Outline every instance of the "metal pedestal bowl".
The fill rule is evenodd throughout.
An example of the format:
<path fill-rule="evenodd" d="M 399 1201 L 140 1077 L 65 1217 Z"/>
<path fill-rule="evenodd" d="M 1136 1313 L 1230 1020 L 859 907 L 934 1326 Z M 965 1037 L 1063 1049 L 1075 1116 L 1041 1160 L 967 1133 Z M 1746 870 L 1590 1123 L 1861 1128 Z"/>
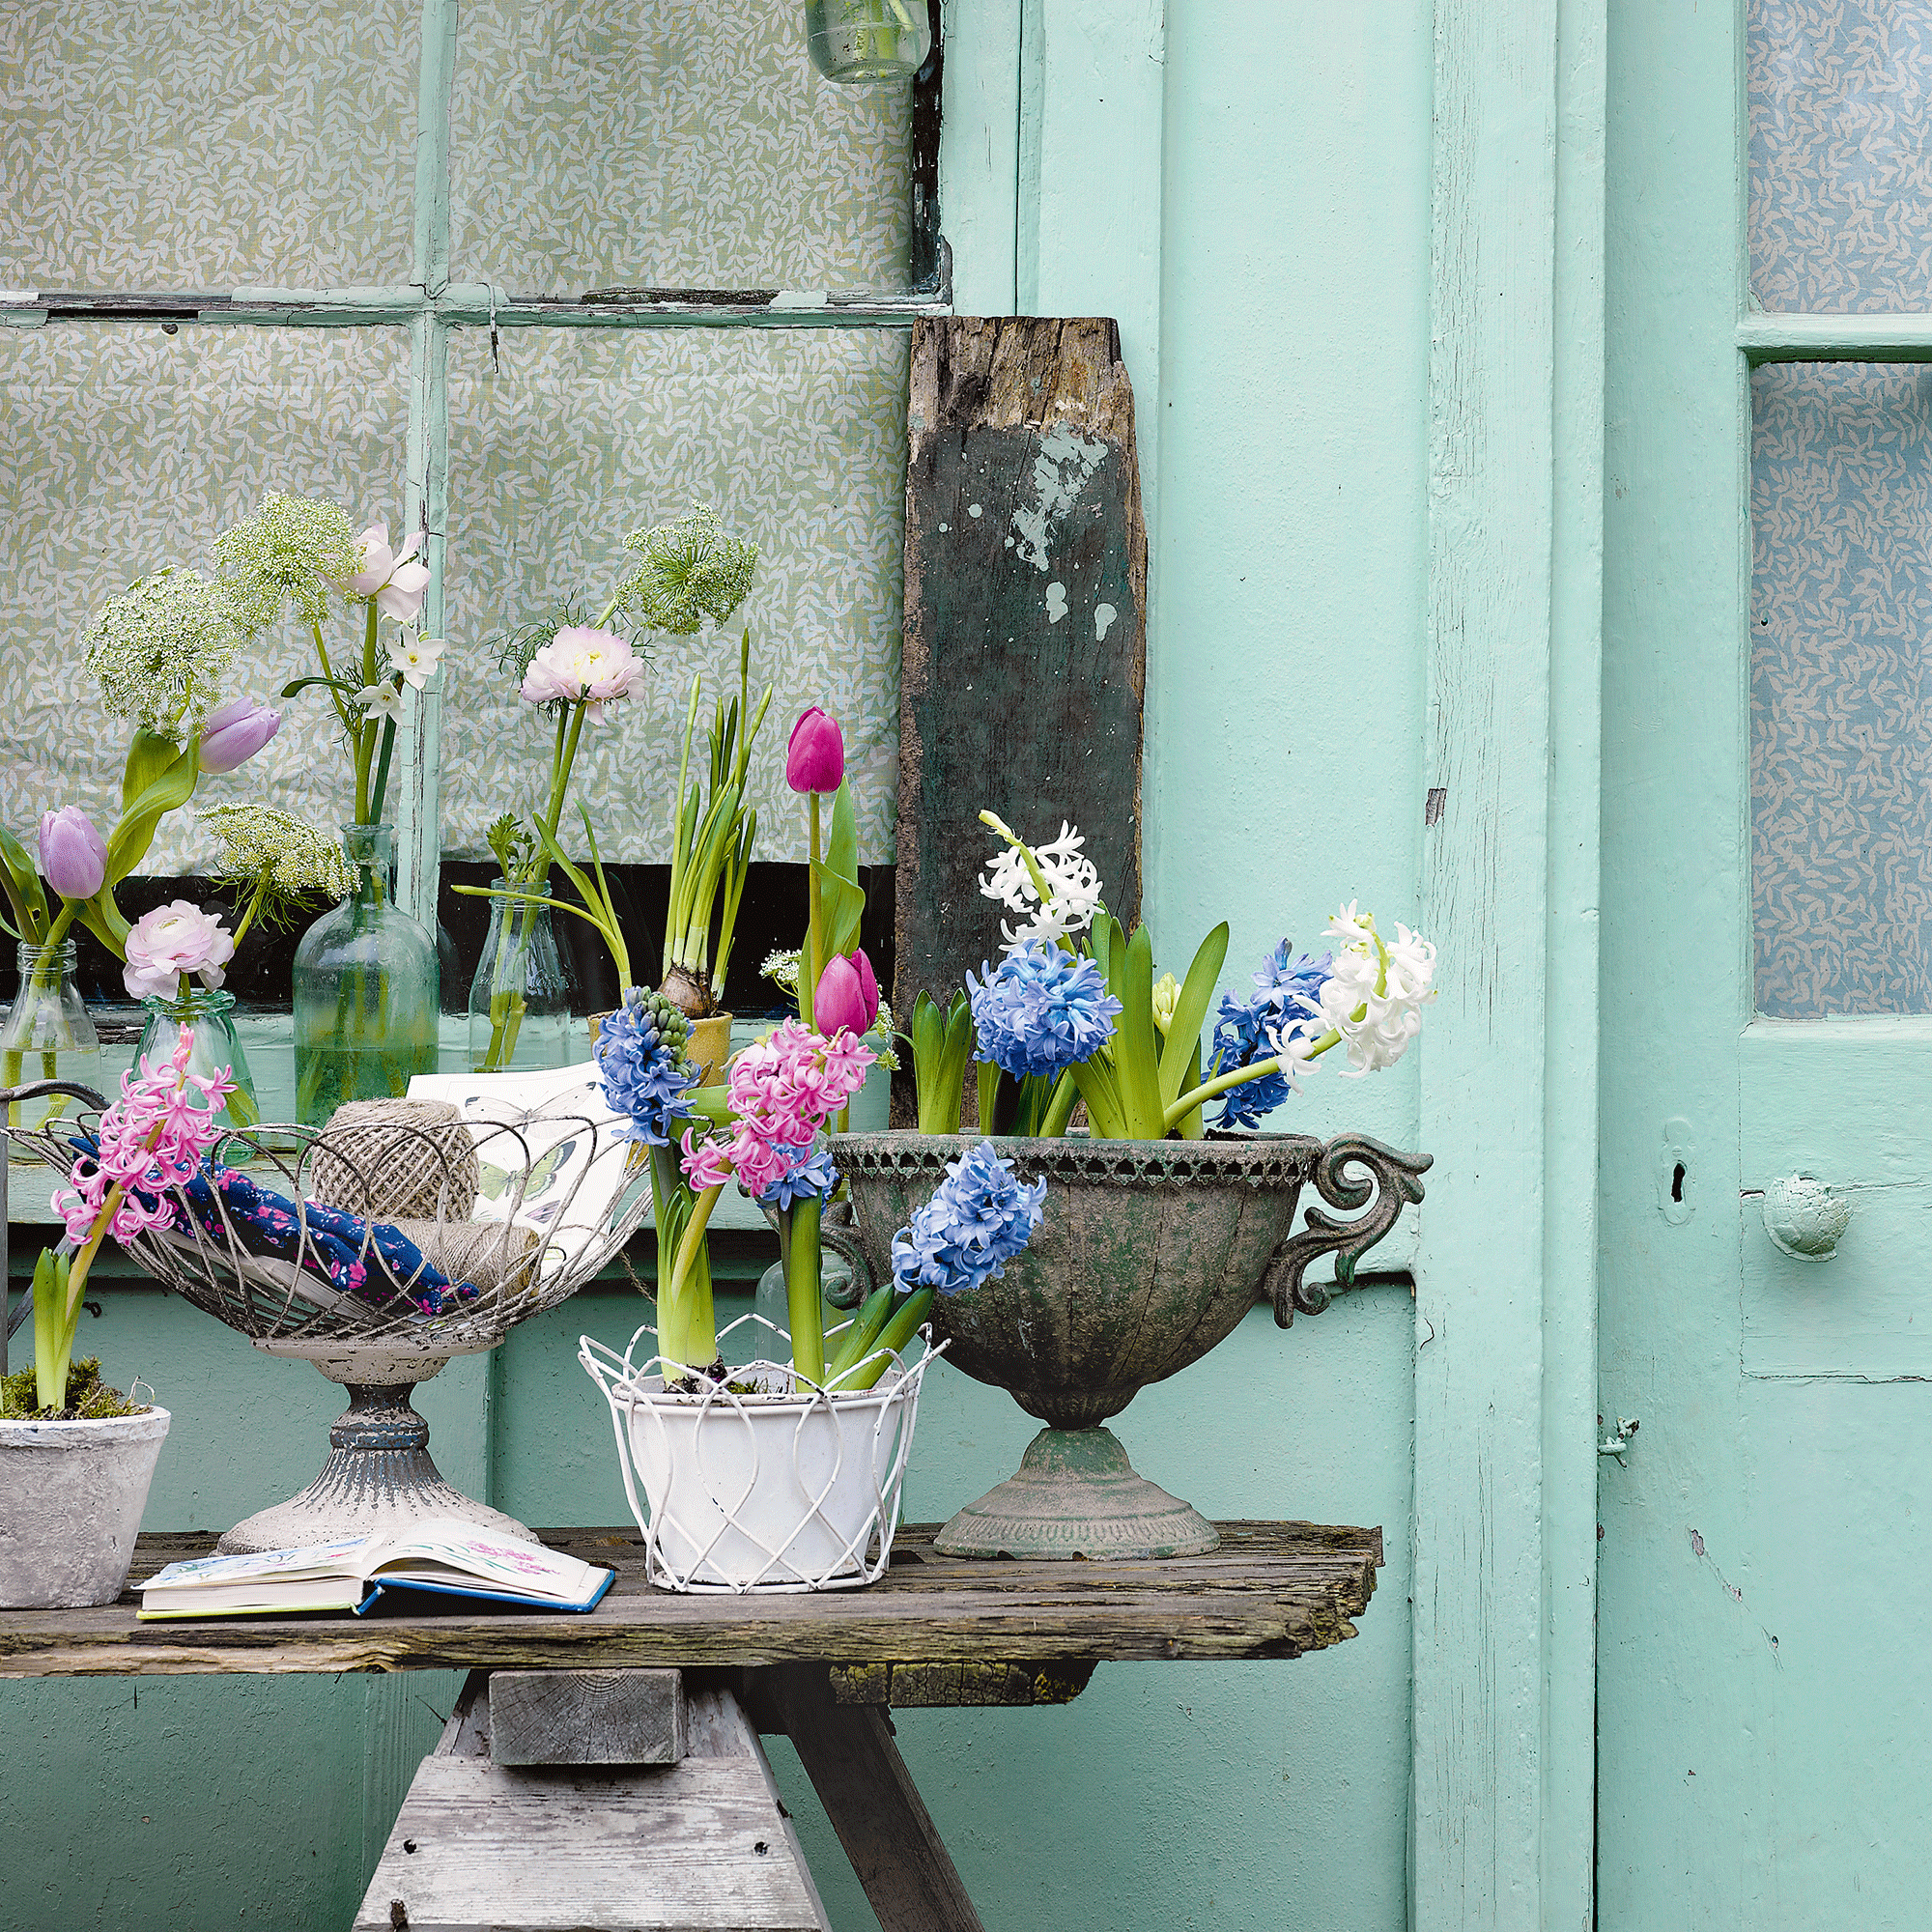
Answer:
<path fill-rule="evenodd" d="M 975 1292 L 941 1297 L 931 1316 L 934 1334 L 951 1342 L 950 1361 L 975 1378 L 1005 1389 L 1045 1424 L 1014 1475 L 951 1519 L 934 1547 L 951 1555 L 1106 1559 L 1199 1553 L 1216 1547 L 1215 1531 L 1198 1512 L 1136 1474 L 1107 1422 L 1143 1387 L 1185 1369 L 1230 1334 L 1264 1293 L 1282 1327 L 1328 1306 L 1328 1291 L 1303 1278 L 1316 1258 L 1333 1252 L 1342 1281 L 1413 1201 L 1431 1157 L 1403 1154 L 1365 1137 L 1261 1136 L 1195 1141 L 1007 1140 L 999 1148 L 1022 1179 L 1048 1181 L 1042 1220 L 1026 1251 Z M 976 1138 L 893 1133 L 838 1136 L 834 1159 L 850 1185 L 867 1264 L 875 1280 L 890 1278 L 892 1239 Z M 1311 1180 L 1328 1206 L 1356 1212 L 1342 1221 L 1312 1206 L 1298 1234 L 1293 1229 L 1302 1190 Z"/>
<path fill-rule="evenodd" d="M 382 1178 L 357 1169 L 358 1151 L 307 1125 L 267 1125 L 228 1136 L 213 1157 L 296 1205 L 299 1260 L 265 1256 L 259 1238 L 222 1208 L 198 1217 L 175 1190 L 173 1227 L 137 1236 L 123 1246 L 138 1266 L 270 1354 L 307 1359 L 349 1392 L 350 1406 L 331 1428 L 329 1456 L 308 1488 L 239 1523 L 218 1542 L 224 1553 L 269 1549 L 400 1529 L 431 1517 L 451 1517 L 533 1542 L 527 1528 L 447 1485 L 428 1453 L 429 1426 L 410 1403 L 412 1390 L 459 1356 L 496 1348 L 516 1323 L 559 1303 L 598 1272 L 649 1215 L 648 1177 L 622 1123 L 577 1102 L 515 1111 L 515 1124 L 467 1121 L 488 1187 L 471 1217 L 477 1171 L 457 1175 L 443 1140 L 422 1132 L 423 1157 L 445 1162 L 444 1210 L 434 1221 L 401 1223 L 430 1263 L 476 1290 L 427 1314 L 417 1276 L 386 1262 L 365 1236 L 356 1256 L 363 1277 L 348 1290 L 326 1278 L 307 1216 L 319 1171 L 338 1198 L 381 1199 Z M 76 1123 L 91 1126 L 103 1102 L 95 1094 L 77 1122 L 21 1136 L 51 1168 L 64 1172 L 73 1158 L 67 1137 Z"/>

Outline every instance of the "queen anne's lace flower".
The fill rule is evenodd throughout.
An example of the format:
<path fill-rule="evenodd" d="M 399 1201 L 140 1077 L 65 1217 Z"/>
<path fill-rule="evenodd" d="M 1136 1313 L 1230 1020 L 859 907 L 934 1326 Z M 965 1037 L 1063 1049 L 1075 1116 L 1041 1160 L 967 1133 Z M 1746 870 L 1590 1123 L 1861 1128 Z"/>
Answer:
<path fill-rule="evenodd" d="M 97 613 L 88 636 L 87 668 L 99 681 L 105 708 L 114 716 L 137 722 L 149 729 L 176 736 L 185 721 L 197 729 L 218 696 L 218 680 L 231 665 L 243 637 L 237 606 L 224 587 L 192 570 L 168 566 L 135 582 L 124 595 L 107 600 Z"/>
<path fill-rule="evenodd" d="M 1050 1076 L 1088 1059 L 1110 1039 L 1122 1004 L 1109 994 L 1095 962 L 1047 943 L 1010 948 L 996 970 L 982 964 L 983 980 L 964 976 L 978 1041 L 975 1059 L 1000 1066 L 1017 1080 L 1031 1074 Z"/>
<path fill-rule="evenodd" d="M 344 857 L 339 839 L 284 811 L 261 806 L 227 806 L 200 815 L 202 823 L 213 830 L 222 846 L 217 876 L 225 883 L 251 893 L 268 883 L 259 918 L 270 926 L 280 923 L 305 900 L 318 897 L 339 902 L 355 889 L 355 874 Z"/>
<path fill-rule="evenodd" d="M 230 1068 L 207 1077 L 187 1071 L 194 1039 L 193 1026 L 182 1025 L 173 1054 L 156 1068 L 143 1056 L 138 1075 L 130 1070 L 122 1077 L 122 1099 L 102 1113 L 95 1155 L 82 1154 L 70 1172 L 71 1189 L 56 1189 L 52 1203 L 73 1242 L 84 1242 L 92 1233 L 114 1187 L 125 1189 L 106 1232 L 123 1243 L 149 1230 L 170 1227 L 177 1217 L 166 1190 L 184 1186 L 192 1179 L 222 1130 L 215 1123 L 227 1095 L 235 1090 Z"/>
<path fill-rule="evenodd" d="M 689 1024 L 681 1012 L 660 995 L 634 986 L 626 994 L 624 1005 L 602 1022 L 596 1053 L 605 1097 L 613 1110 L 627 1117 L 633 1137 L 654 1146 L 668 1146 L 675 1137 L 675 1123 L 689 1117 L 685 1099 L 698 1077 L 685 1054 Z"/>
<path fill-rule="evenodd" d="M 277 618 L 285 602 L 293 600 L 302 621 L 320 626 L 328 616 L 330 592 L 354 579 L 363 563 L 349 513 L 333 503 L 272 491 L 265 496 L 257 516 L 219 535 L 213 551 L 249 631 L 260 629 Z"/>
<path fill-rule="evenodd" d="M 926 1287 L 948 1294 L 977 1289 L 986 1278 L 1003 1274 L 1004 1263 L 1025 1249 L 1041 1216 L 1047 1182 L 1021 1183 L 988 1139 L 948 1166 L 946 1178 L 929 1201 L 913 1213 L 909 1225 L 895 1235 L 891 1245 L 895 1285 L 906 1294 Z"/>
<path fill-rule="evenodd" d="M 619 584 L 616 599 L 648 628 L 675 635 L 694 635 L 707 613 L 718 626 L 727 621 L 750 589 L 759 554 L 753 544 L 730 537 L 713 509 L 700 507 L 670 523 L 632 531 L 623 540 L 626 548 L 640 553 L 642 560 Z"/>
<path fill-rule="evenodd" d="M 1101 902 L 1102 889 L 1097 869 L 1082 851 L 1085 837 L 1064 820 L 1058 838 L 1032 849 L 1049 892 L 1044 903 L 1021 850 L 1015 845 L 1005 846 L 980 879 L 980 894 L 1026 917 L 1018 927 L 1003 922 L 1001 931 L 1009 945 L 1058 940 L 1088 929 Z"/>

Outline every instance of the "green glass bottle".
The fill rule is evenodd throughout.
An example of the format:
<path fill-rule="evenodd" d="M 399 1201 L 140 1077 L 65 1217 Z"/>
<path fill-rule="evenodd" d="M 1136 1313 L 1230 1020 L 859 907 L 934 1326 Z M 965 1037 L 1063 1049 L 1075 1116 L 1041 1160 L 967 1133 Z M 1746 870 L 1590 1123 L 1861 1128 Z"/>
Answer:
<path fill-rule="evenodd" d="M 321 1126 L 344 1100 L 404 1096 L 411 1077 L 439 1070 L 439 963 L 434 938 L 419 923 L 394 904 L 391 887 L 391 831 L 384 826 L 354 824 L 343 827 L 345 854 L 357 878 L 355 892 L 308 929 L 297 951 L 294 967 L 294 1018 L 298 1120 Z"/>

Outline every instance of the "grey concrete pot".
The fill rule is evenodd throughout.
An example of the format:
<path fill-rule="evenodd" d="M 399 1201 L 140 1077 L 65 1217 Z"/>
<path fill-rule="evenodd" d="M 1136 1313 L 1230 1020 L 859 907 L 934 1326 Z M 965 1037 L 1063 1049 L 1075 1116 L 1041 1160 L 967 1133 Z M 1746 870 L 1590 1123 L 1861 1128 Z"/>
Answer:
<path fill-rule="evenodd" d="M 153 1407 L 135 1416 L 72 1422 L 0 1420 L 0 1608 L 88 1607 L 113 1602 L 125 1584 L 153 1474 L 172 1417 L 164 1408 Z"/>
<path fill-rule="evenodd" d="M 948 1522 L 935 1547 L 951 1554 L 1120 1559 L 1207 1551 L 1218 1539 L 1199 1513 L 1137 1475 L 1106 1423 L 1145 1385 L 1178 1374 L 1226 1338 L 1265 1292 L 1281 1326 L 1326 1307 L 1329 1293 L 1303 1277 L 1319 1255 L 1334 1252 L 1342 1279 L 1423 1192 L 1417 1178 L 1431 1163 L 1361 1137 L 1261 1136 L 1200 1141 L 1004 1140 L 998 1145 L 1022 1179 L 1048 1181 L 1042 1220 L 1026 1251 L 975 1292 L 941 1297 L 932 1316 L 934 1334 L 952 1342 L 950 1359 L 969 1376 L 1001 1388 L 1048 1425 L 1028 1450 L 1020 1471 Z M 892 1236 L 933 1193 L 949 1162 L 977 1143 L 973 1137 L 890 1133 L 837 1137 L 834 1159 L 850 1185 L 867 1264 L 876 1281 L 890 1277 Z M 1328 1205 L 1361 1212 L 1344 1223 L 1312 1207 L 1300 1233 L 1293 1228 L 1302 1190 L 1311 1180 Z"/>

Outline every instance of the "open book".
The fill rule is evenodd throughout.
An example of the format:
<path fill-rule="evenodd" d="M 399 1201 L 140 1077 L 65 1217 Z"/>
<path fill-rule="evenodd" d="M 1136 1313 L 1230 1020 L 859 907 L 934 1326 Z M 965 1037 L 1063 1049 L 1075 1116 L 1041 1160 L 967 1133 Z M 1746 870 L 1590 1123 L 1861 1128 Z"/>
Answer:
<path fill-rule="evenodd" d="M 366 1613 L 386 1589 L 419 1590 L 552 1610 L 587 1611 L 603 1597 L 614 1574 L 539 1546 L 490 1532 L 457 1519 L 432 1519 L 401 1531 L 266 1552 L 191 1559 L 169 1564 L 145 1584 L 139 1616 L 142 1620 L 350 1609 Z"/>

